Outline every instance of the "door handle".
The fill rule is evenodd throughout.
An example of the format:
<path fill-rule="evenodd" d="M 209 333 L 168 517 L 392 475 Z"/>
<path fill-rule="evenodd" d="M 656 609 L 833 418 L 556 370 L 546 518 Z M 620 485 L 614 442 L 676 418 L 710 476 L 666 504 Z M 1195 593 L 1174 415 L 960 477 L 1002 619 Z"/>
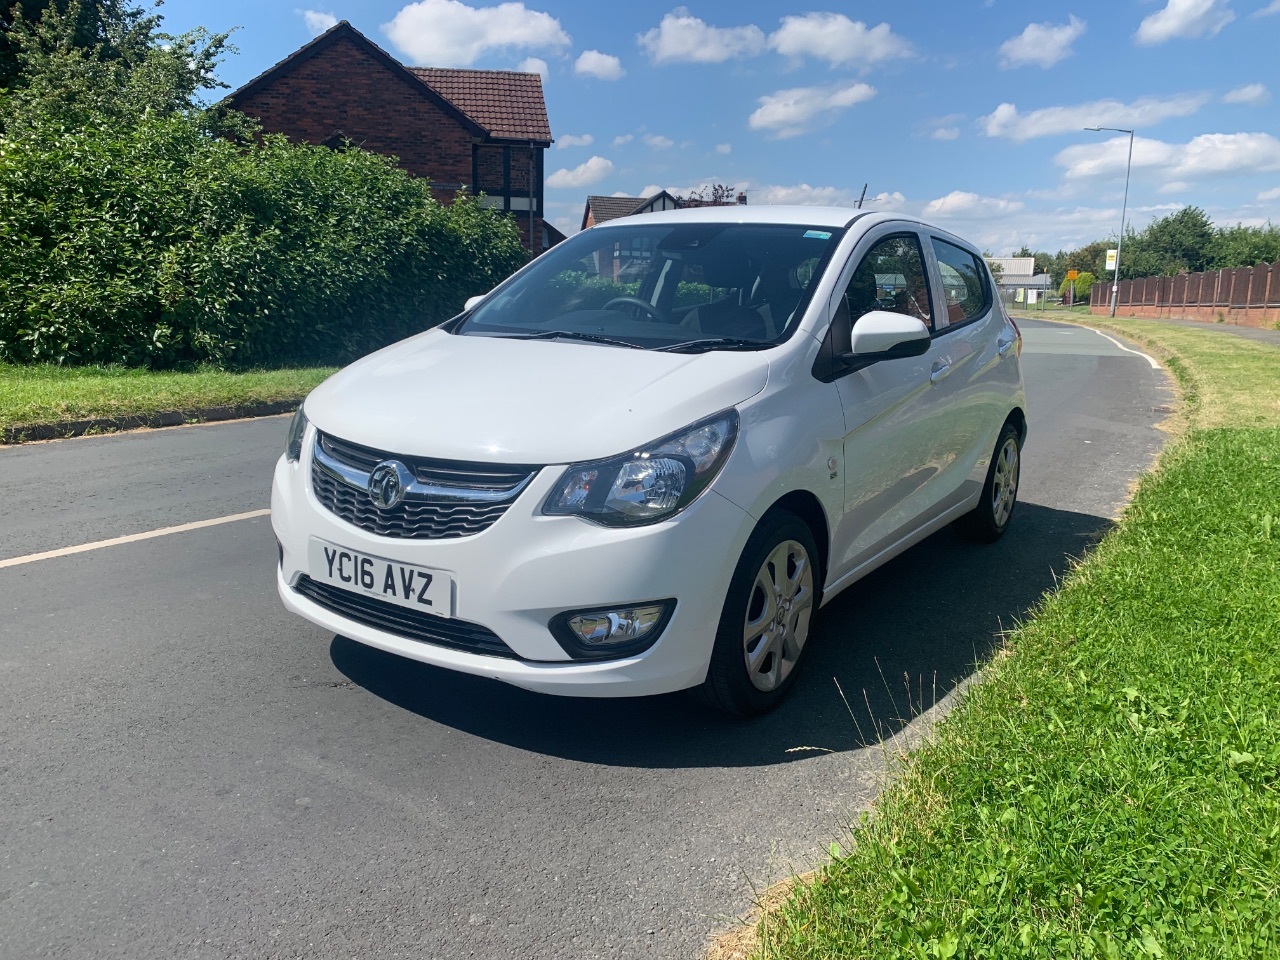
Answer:
<path fill-rule="evenodd" d="M 951 361 L 949 358 L 944 361 L 940 361 L 933 366 L 930 375 L 930 379 L 931 383 L 935 383 L 942 379 L 949 373 L 951 366 Z"/>
<path fill-rule="evenodd" d="M 1008 339 L 1001 339 L 997 341 L 998 352 L 1001 357 L 1006 356 L 1014 346 L 1016 342 L 1016 338 L 1010 338 Z"/>

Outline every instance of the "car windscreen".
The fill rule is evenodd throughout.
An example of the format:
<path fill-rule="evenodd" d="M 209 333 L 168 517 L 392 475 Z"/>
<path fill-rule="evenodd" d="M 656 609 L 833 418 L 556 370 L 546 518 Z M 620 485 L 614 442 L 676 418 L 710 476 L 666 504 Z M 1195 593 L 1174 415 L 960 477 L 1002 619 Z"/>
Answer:
<path fill-rule="evenodd" d="M 844 233 L 841 228 L 749 223 L 707 223 L 647 224 L 641 218 L 582 232 L 552 249 L 499 288 L 451 330 L 462 335 L 579 340 L 609 345 L 663 350 L 762 349 L 787 339 L 798 325 L 812 290 Z"/>

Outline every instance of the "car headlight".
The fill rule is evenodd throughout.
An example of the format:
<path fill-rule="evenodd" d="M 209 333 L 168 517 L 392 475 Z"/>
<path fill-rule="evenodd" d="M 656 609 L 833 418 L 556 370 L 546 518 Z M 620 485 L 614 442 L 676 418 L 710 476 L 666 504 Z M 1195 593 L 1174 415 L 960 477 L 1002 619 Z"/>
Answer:
<path fill-rule="evenodd" d="M 303 440 L 309 422 L 301 404 L 293 416 L 287 435 L 285 454 L 287 461 L 296 463 L 300 459 Z"/>
<path fill-rule="evenodd" d="M 602 524 L 614 526 L 634 526 L 666 520 L 689 505 L 708 487 L 728 459 L 738 432 L 739 419 L 736 411 L 731 409 L 705 419 L 637 451 L 601 461 L 571 465 L 560 478 L 542 511 L 551 515 L 575 515 Z"/>

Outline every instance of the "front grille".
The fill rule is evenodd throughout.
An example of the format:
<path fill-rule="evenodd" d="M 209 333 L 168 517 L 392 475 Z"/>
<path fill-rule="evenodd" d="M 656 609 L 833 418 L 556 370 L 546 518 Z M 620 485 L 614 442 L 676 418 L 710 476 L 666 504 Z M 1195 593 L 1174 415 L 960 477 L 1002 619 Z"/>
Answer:
<path fill-rule="evenodd" d="M 422 483 L 476 490 L 495 491 L 510 490 L 520 485 L 537 468 L 530 466 L 509 466 L 402 456 L 386 453 L 318 432 L 317 441 L 323 451 L 346 465 L 368 472 L 384 459 L 393 458 L 403 461 Z"/>
<path fill-rule="evenodd" d="M 446 618 L 408 609 L 373 598 L 343 590 L 314 580 L 304 574 L 293 589 L 323 607 L 348 619 L 375 629 L 416 641 L 468 652 L 511 659 L 518 657 L 494 632 L 480 625 L 461 620 Z"/>
<path fill-rule="evenodd" d="M 321 505 L 344 521 L 376 535 L 400 539 L 448 539 L 475 535 L 487 529 L 513 504 L 538 468 L 531 466 L 490 465 L 402 456 L 384 453 L 319 433 L 311 473 L 313 490 Z M 388 510 L 374 503 L 367 490 L 367 475 L 374 467 L 385 459 L 395 459 L 405 464 L 418 482 L 433 491 L 426 494 L 412 494 Z M 346 479 L 320 461 L 324 455 L 349 474 Z"/>

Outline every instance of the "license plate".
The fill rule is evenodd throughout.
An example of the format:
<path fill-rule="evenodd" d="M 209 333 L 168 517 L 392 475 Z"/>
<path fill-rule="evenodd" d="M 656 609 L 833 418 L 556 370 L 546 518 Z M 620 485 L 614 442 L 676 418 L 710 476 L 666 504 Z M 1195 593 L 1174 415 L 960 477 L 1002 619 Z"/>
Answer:
<path fill-rule="evenodd" d="M 411 609 L 450 618 L 453 612 L 453 580 L 447 573 L 436 570 L 379 557 L 316 538 L 311 538 L 309 544 L 309 574 L 311 578 L 344 590 L 361 594 Z"/>

